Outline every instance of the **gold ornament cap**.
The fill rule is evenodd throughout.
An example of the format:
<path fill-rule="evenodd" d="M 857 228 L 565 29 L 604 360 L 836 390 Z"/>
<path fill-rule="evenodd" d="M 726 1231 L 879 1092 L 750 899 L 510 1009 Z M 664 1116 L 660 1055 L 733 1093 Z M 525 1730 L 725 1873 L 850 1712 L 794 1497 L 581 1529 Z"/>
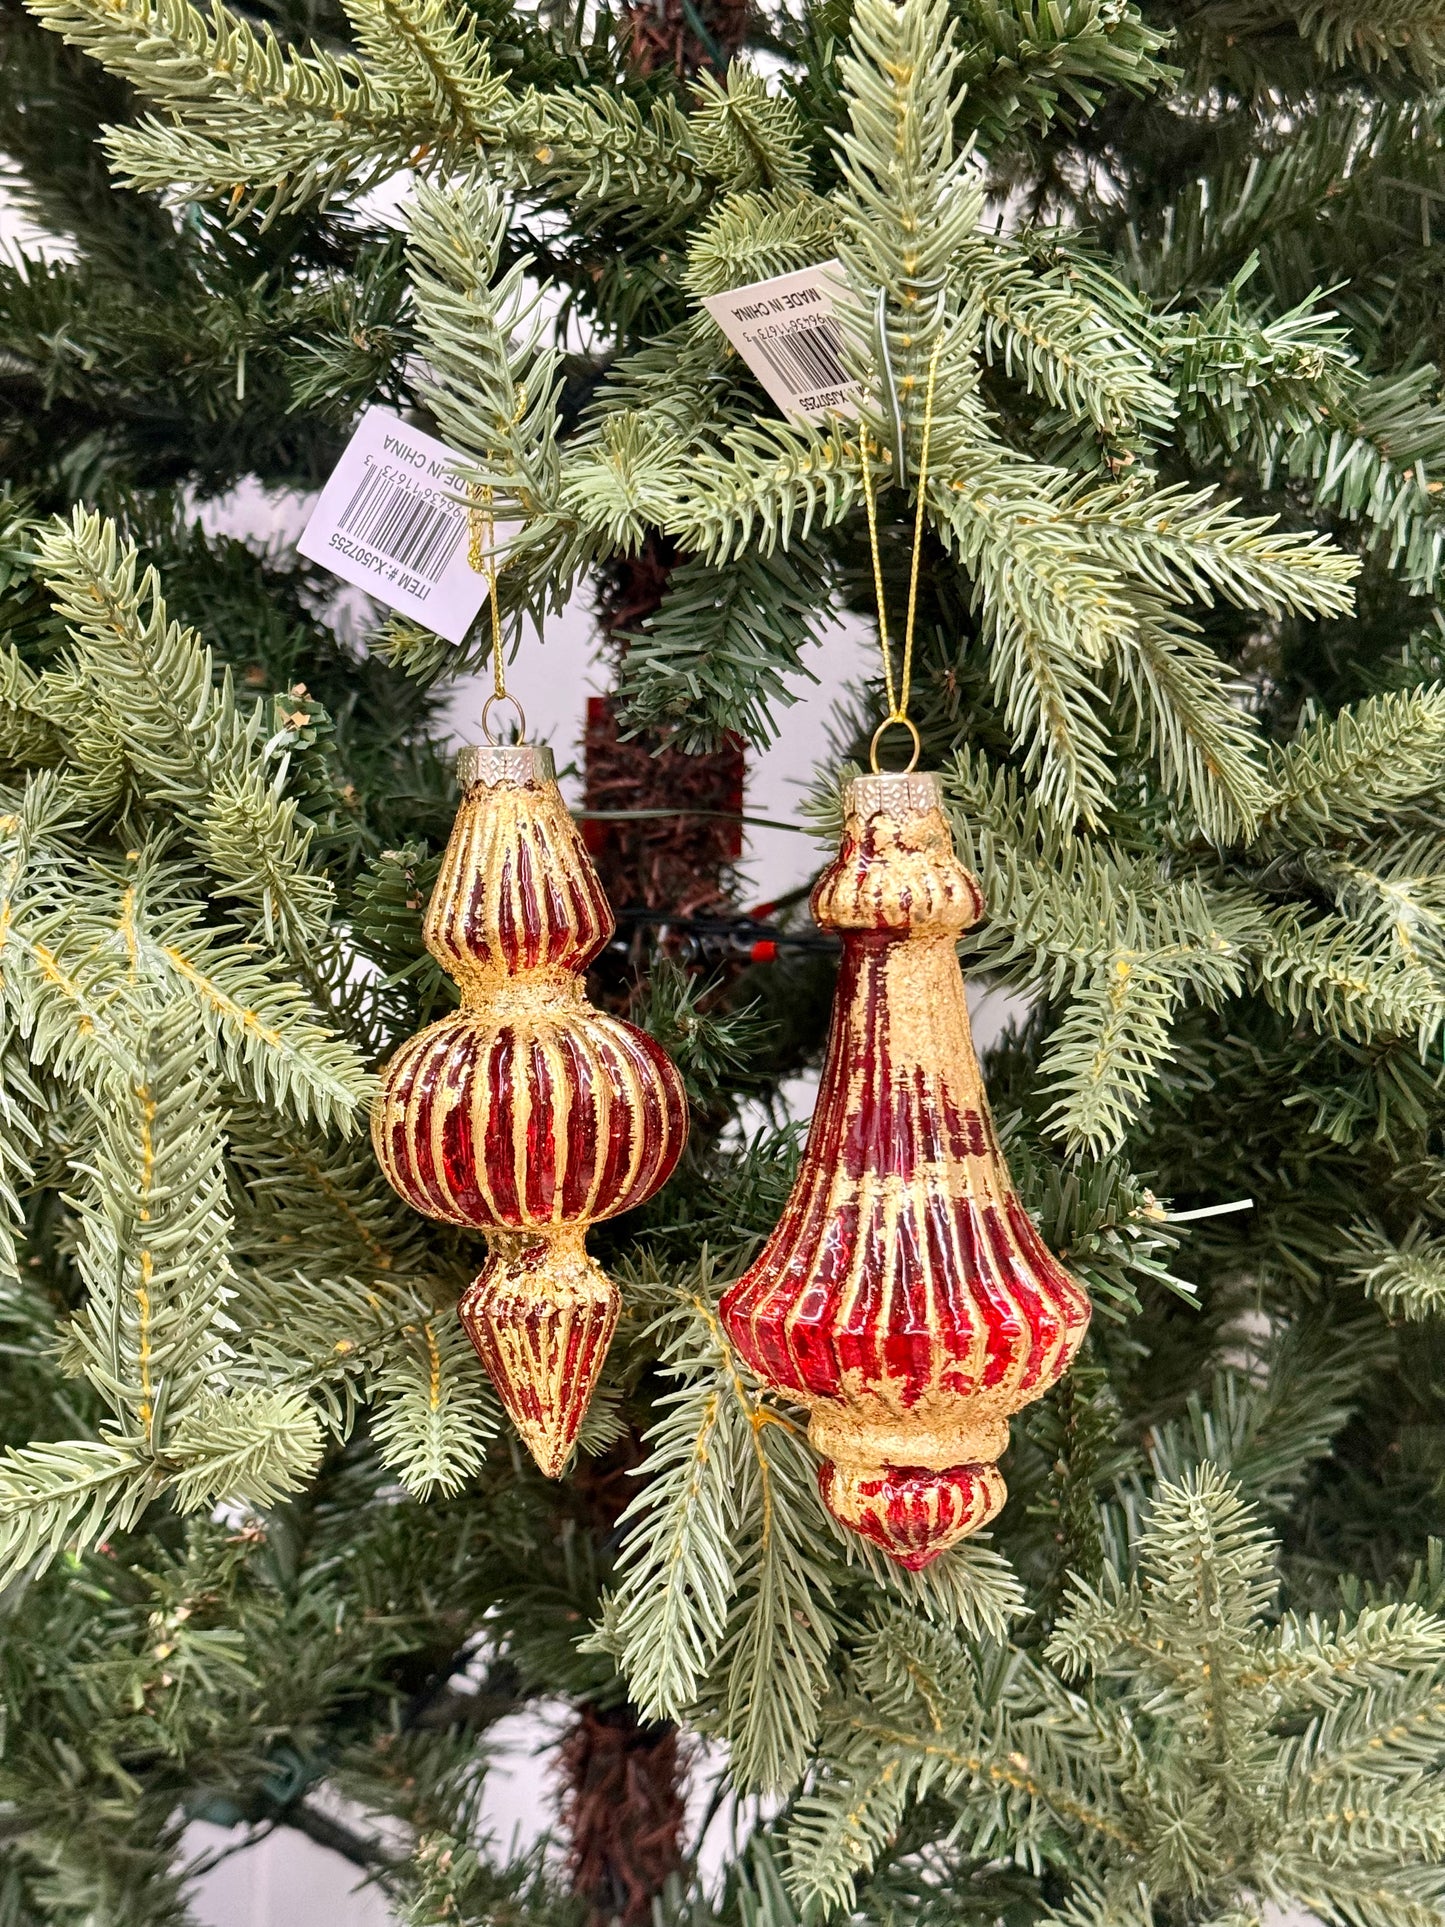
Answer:
<path fill-rule="evenodd" d="M 845 786 L 843 800 L 845 814 L 862 818 L 883 814 L 896 818 L 922 814 L 942 808 L 942 795 L 938 776 L 931 772 L 908 771 L 904 772 L 873 772 L 854 777 Z"/>
<path fill-rule="evenodd" d="M 555 762 L 553 753 L 549 746 L 528 744 L 500 745 L 466 745 L 458 754 L 456 767 L 459 786 L 465 791 L 480 785 L 488 788 L 533 786 L 555 780 Z"/>

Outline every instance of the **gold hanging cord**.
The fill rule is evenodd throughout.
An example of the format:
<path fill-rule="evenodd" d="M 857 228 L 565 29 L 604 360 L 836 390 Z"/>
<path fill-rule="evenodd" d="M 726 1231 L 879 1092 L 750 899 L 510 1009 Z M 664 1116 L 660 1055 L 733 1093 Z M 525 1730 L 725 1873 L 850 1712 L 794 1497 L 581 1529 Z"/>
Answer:
<path fill-rule="evenodd" d="M 482 704 L 481 725 L 489 743 L 496 744 L 500 739 L 491 729 L 490 714 L 497 705 L 510 702 L 517 714 L 517 742 L 525 744 L 527 732 L 525 713 L 517 697 L 506 689 L 505 655 L 498 599 L 498 568 L 495 551 L 495 523 L 492 511 L 492 490 L 471 485 L 469 489 L 469 564 L 474 572 L 484 574 L 488 584 L 488 602 L 491 618 L 493 691 Z"/>
<path fill-rule="evenodd" d="M 916 769 L 922 749 L 918 729 L 909 716 L 914 635 L 937 368 L 944 337 L 941 329 L 929 363 L 917 485 L 917 497 L 900 681 L 895 685 L 878 536 L 876 506 L 866 425 L 860 436 L 863 482 L 874 579 L 880 642 L 888 709 L 870 741 L 870 764 L 874 774 L 879 772 L 878 748 L 881 737 L 894 726 L 905 728 L 912 738 L 912 755 L 906 770 Z"/>

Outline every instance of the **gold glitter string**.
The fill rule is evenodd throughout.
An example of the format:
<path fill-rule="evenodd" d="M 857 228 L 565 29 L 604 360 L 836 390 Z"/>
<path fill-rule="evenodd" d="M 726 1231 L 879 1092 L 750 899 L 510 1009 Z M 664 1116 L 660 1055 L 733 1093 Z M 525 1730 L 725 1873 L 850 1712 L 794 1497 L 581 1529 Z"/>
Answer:
<path fill-rule="evenodd" d="M 469 564 L 473 571 L 486 577 L 491 621 L 493 693 L 484 701 L 481 716 L 482 728 L 491 743 L 500 740 L 491 732 L 490 715 L 497 705 L 510 702 L 518 715 L 518 743 L 526 741 L 526 717 L 519 699 L 507 691 L 504 647 L 498 597 L 498 569 L 495 550 L 495 524 L 492 508 L 492 490 L 472 485 L 469 489 Z"/>
<path fill-rule="evenodd" d="M 879 771 L 878 744 L 885 732 L 896 725 L 909 731 L 914 746 L 907 770 L 916 768 L 921 752 L 919 732 L 909 716 L 916 610 L 937 370 L 943 339 L 941 331 L 929 363 L 917 487 L 917 496 L 900 680 L 895 683 L 878 534 L 876 505 L 866 426 L 860 438 L 863 484 L 867 516 L 888 711 L 872 737 L 869 761 L 875 774 Z"/>

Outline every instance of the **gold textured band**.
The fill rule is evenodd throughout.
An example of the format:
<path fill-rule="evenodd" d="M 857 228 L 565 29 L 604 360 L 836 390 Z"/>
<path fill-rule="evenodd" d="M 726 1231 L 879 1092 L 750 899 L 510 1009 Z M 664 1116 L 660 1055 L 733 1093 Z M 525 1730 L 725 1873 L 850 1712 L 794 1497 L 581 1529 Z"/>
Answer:
<path fill-rule="evenodd" d="M 844 804 L 846 813 L 866 818 L 882 812 L 895 817 L 922 813 L 941 807 L 941 794 L 938 777 L 932 772 L 909 771 L 869 773 L 852 779 L 845 787 Z"/>
<path fill-rule="evenodd" d="M 465 746 L 457 756 L 457 774 L 459 785 L 464 791 L 478 784 L 493 788 L 500 786 L 521 786 L 551 781 L 555 775 L 553 751 L 548 746 L 526 744 L 508 745 L 484 744 Z"/>

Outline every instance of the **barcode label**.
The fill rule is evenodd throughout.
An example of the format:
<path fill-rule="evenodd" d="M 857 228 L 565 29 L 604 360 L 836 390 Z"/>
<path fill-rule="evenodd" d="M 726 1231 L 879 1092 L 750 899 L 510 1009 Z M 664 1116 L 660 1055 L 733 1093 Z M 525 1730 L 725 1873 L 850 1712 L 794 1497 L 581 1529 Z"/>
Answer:
<path fill-rule="evenodd" d="M 820 318 L 809 325 L 801 326 L 770 339 L 765 336 L 757 337 L 758 350 L 778 374 L 794 388 L 804 393 L 847 387 L 850 379 L 842 361 L 842 336 L 837 324 L 829 318 Z"/>
<path fill-rule="evenodd" d="M 370 468 L 338 522 L 339 530 L 372 547 L 432 583 L 439 579 L 466 531 L 466 516 L 461 506 L 417 489 L 409 475 L 399 474 L 384 465 Z"/>
<path fill-rule="evenodd" d="M 835 311 L 837 299 L 847 290 L 840 262 L 832 261 L 705 299 L 704 304 L 783 413 L 819 420 L 833 414 L 855 415 L 857 386 L 845 367 L 843 333 Z"/>
<path fill-rule="evenodd" d="M 367 409 L 327 483 L 298 546 L 302 554 L 450 641 L 461 642 L 486 597 L 486 577 L 471 566 L 464 458 L 383 408 Z"/>

